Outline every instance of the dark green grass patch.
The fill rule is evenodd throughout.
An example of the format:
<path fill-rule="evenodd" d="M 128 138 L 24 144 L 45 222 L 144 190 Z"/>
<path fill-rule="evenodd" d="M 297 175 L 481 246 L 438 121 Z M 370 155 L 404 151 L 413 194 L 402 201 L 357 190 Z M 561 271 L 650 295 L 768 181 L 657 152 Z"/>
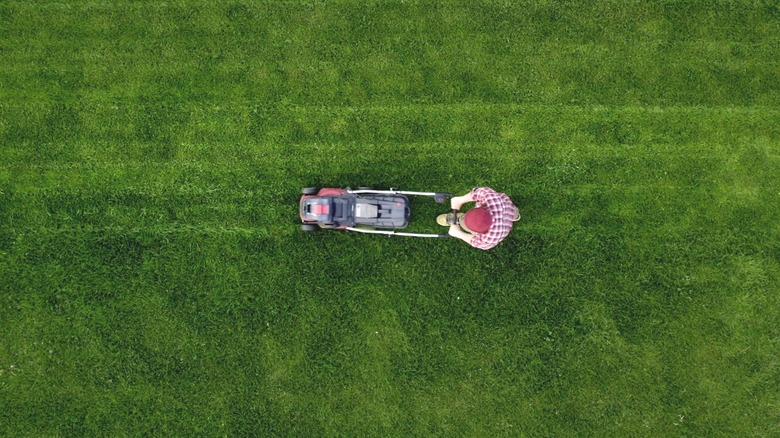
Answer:
<path fill-rule="evenodd" d="M 780 258 L 779 211 L 778 9 L 769 3 L 623 2 L 248 2 L 194 3 L 8 3 L 0 6 L 0 311 L 0 433 L 7 435 L 400 435 L 770 436 L 777 430 Z M 393 238 L 328 231 L 304 234 L 298 227 L 297 203 L 301 186 L 364 186 L 463 193 L 479 184 L 508 192 L 525 216 L 502 245 L 485 253 L 456 241 Z M 440 232 L 433 218 L 449 208 L 415 197 L 409 231 Z"/>

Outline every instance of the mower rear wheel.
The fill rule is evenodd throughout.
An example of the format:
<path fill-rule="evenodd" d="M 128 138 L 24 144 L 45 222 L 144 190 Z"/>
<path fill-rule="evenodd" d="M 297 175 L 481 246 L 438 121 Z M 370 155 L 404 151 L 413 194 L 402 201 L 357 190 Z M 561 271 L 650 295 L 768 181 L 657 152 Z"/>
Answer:
<path fill-rule="evenodd" d="M 301 228 L 303 231 L 315 231 L 319 229 L 319 227 L 318 225 L 308 224 L 303 224 L 302 223 Z"/>
<path fill-rule="evenodd" d="M 305 195 L 313 195 L 318 193 L 319 189 L 314 187 L 308 187 L 302 189 L 302 194 Z"/>

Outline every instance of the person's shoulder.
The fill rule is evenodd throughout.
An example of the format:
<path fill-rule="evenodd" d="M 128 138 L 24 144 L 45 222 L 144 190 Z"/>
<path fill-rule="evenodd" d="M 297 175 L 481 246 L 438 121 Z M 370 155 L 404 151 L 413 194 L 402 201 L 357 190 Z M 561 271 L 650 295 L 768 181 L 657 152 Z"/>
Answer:
<path fill-rule="evenodd" d="M 479 187 L 475 187 L 472 191 L 472 193 L 489 194 L 498 193 L 498 192 L 491 188 L 486 186 L 477 186 Z"/>

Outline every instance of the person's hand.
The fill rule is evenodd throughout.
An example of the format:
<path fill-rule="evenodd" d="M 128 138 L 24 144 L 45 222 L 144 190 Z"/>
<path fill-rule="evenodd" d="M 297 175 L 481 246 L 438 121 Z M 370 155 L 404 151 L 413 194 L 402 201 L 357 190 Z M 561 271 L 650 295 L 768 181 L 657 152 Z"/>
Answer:
<path fill-rule="evenodd" d="M 463 204 L 471 202 L 475 202 L 470 192 L 462 196 L 455 196 L 451 198 L 451 208 L 457 210 L 461 208 Z"/>
<path fill-rule="evenodd" d="M 448 232 L 449 235 L 453 237 L 460 237 L 460 233 L 462 232 L 459 227 L 458 225 L 450 225 Z"/>
<path fill-rule="evenodd" d="M 461 197 L 456 196 L 452 198 L 451 199 L 451 208 L 457 210 L 459 210 L 463 204 L 464 203 Z"/>

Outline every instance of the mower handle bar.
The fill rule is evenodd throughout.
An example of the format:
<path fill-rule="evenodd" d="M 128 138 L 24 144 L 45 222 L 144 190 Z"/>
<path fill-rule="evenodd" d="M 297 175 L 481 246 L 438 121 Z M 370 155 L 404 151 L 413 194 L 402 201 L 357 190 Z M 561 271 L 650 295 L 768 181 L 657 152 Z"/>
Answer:
<path fill-rule="evenodd" d="M 374 190 L 370 189 L 366 190 L 355 190 L 347 189 L 348 193 L 355 194 L 394 194 L 418 196 L 425 196 L 432 197 L 439 203 L 443 203 L 447 198 L 451 198 L 454 196 L 450 193 L 436 192 L 428 192 L 406 191 L 399 191 L 392 188 L 388 190 Z"/>
<path fill-rule="evenodd" d="M 346 230 L 351 231 L 362 233 L 373 234 L 378 234 L 392 236 L 420 237 L 429 238 L 450 238 L 449 234 L 431 234 L 415 233 L 399 232 L 383 230 L 377 230 L 351 227 L 347 227 Z"/>

